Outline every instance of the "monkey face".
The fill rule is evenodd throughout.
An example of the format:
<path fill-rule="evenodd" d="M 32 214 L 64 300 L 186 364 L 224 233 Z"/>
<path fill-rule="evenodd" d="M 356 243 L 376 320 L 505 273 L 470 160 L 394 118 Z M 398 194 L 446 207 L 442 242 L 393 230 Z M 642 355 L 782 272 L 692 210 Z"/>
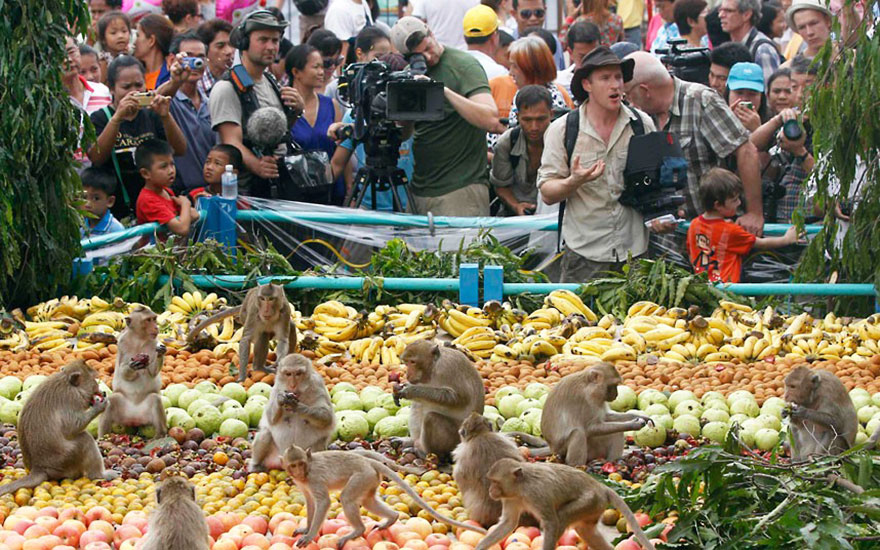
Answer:
<path fill-rule="evenodd" d="M 309 372 L 310 365 L 298 362 L 292 365 L 288 365 L 282 364 L 277 373 L 277 379 L 287 391 L 295 392 L 300 384 L 307 380 Z"/>
<path fill-rule="evenodd" d="M 605 401 L 608 402 L 614 401 L 618 396 L 618 389 L 616 383 L 611 383 L 606 385 L 605 396 Z"/>
<path fill-rule="evenodd" d="M 264 296 L 260 294 L 258 302 L 259 317 L 261 321 L 267 322 L 274 321 L 278 316 L 280 308 L 278 302 L 278 301 L 274 295 Z"/>
<path fill-rule="evenodd" d="M 308 477 L 308 464 L 305 460 L 301 460 L 292 463 L 288 465 L 286 469 L 288 474 L 294 479 L 300 481 L 307 481 Z"/>
<path fill-rule="evenodd" d="M 502 490 L 500 482 L 497 481 L 490 478 L 490 483 L 488 492 L 491 499 L 496 500 L 501 500 L 504 496 L 503 490 Z"/>
<path fill-rule="evenodd" d="M 819 376 L 815 374 L 806 367 L 798 367 L 791 372 L 785 379 L 784 401 L 805 406 L 811 405 L 813 400 L 814 391 L 818 386 L 819 380 Z"/>
<path fill-rule="evenodd" d="M 62 371 L 66 377 L 68 383 L 71 387 L 82 399 L 84 409 L 90 407 L 97 396 L 104 396 L 97 382 L 95 371 L 82 361 L 77 361 L 64 367 Z"/>

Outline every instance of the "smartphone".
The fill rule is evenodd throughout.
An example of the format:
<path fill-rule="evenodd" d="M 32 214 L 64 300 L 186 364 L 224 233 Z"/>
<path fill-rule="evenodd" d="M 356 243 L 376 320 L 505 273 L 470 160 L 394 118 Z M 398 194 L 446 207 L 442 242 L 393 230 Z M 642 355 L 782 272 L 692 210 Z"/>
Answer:
<path fill-rule="evenodd" d="M 748 101 L 743 101 L 739 104 L 750 110 L 755 110 L 754 104 L 752 102 Z"/>
<path fill-rule="evenodd" d="M 149 107 L 153 101 L 154 93 L 152 92 L 137 92 L 132 95 L 137 99 L 139 107 Z"/>

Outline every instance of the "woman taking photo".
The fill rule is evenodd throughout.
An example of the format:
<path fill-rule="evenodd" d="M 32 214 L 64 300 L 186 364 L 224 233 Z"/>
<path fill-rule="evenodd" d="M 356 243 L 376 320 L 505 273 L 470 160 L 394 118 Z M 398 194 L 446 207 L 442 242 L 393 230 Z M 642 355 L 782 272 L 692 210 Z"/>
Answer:
<path fill-rule="evenodd" d="M 186 153 L 186 143 L 184 135 L 170 114 L 170 98 L 159 95 L 152 96 L 148 105 L 142 106 L 135 93 L 146 91 L 144 67 L 132 56 L 122 55 L 113 60 L 108 67 L 107 83 L 112 95 L 112 105 L 93 112 L 91 119 L 95 127 L 97 139 L 87 153 L 93 165 L 113 174 L 117 181 L 114 204 L 111 209 L 113 216 L 120 220 L 133 215 L 138 196 L 145 183 L 134 163 L 134 152 L 138 145 L 149 139 L 159 139 L 169 142 L 177 157 Z"/>
<path fill-rule="evenodd" d="M 337 145 L 326 135 L 330 125 L 342 119 L 342 111 L 330 97 L 320 94 L 319 90 L 323 89 L 325 73 L 323 59 L 319 50 L 309 44 L 301 44 L 292 48 L 285 60 L 285 67 L 293 87 L 300 93 L 304 103 L 304 111 L 291 129 L 292 138 L 311 158 L 324 160 L 325 154 L 327 168 Z M 304 189 L 302 201 L 325 204 L 339 204 L 344 197 L 344 184 L 341 178 L 336 182 Z"/>
<path fill-rule="evenodd" d="M 754 63 L 741 63 L 734 64 L 729 73 L 725 98 L 733 112 L 750 133 L 755 131 L 765 122 L 771 118 L 768 113 L 763 76 L 763 72 L 760 66 Z"/>

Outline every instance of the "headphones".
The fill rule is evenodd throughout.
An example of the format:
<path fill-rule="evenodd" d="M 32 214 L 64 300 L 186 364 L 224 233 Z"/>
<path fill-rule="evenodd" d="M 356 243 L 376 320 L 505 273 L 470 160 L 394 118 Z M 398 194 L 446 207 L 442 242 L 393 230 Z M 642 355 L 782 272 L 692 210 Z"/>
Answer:
<path fill-rule="evenodd" d="M 242 51 L 248 50 L 250 45 L 249 36 L 250 32 L 247 32 L 247 24 L 253 16 L 266 14 L 275 18 L 276 16 L 272 11 L 265 9 L 260 9 L 247 14 L 233 31 L 230 36 L 230 44 L 234 47 Z"/>

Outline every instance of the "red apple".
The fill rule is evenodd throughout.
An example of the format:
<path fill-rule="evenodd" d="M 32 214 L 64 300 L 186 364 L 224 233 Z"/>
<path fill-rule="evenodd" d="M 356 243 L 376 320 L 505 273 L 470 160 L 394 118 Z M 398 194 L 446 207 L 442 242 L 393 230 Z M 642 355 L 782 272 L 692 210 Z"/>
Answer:
<path fill-rule="evenodd" d="M 94 520 L 88 527 L 88 531 L 94 532 L 95 531 L 102 533 L 106 536 L 106 540 L 104 542 L 111 542 L 115 533 L 115 529 L 112 523 L 104 520 Z"/>
<path fill-rule="evenodd" d="M 39 516 L 34 520 L 37 525 L 44 527 L 49 533 L 54 531 L 62 522 L 57 517 L 51 516 Z"/>
<path fill-rule="evenodd" d="M 126 540 L 133 538 L 139 538 L 143 536 L 140 530 L 136 526 L 123 524 L 119 526 L 114 535 L 114 542 L 117 547 Z"/>
<path fill-rule="evenodd" d="M 271 532 L 276 535 L 280 535 L 293 538 L 293 533 L 295 532 L 299 525 L 298 521 L 294 520 L 284 520 L 271 529 Z"/>
<path fill-rule="evenodd" d="M 325 521 L 321 529 L 320 534 L 322 535 L 331 534 L 335 534 L 343 527 L 348 526 L 348 522 L 344 520 L 340 519 L 331 519 Z"/>
<path fill-rule="evenodd" d="M 437 544 L 438 545 L 434 545 L 430 546 L 428 550 L 448 550 L 450 546 L 446 546 Z"/>
<path fill-rule="evenodd" d="M 317 544 L 319 548 L 323 548 L 334 549 L 337 547 L 340 537 L 335 534 L 327 534 L 322 536 L 317 540 Z"/>
<path fill-rule="evenodd" d="M 37 525 L 29 519 L 21 517 L 16 520 L 11 529 L 22 535 L 31 527 Z"/>
<path fill-rule="evenodd" d="M 269 550 L 291 550 L 291 545 L 280 542 L 276 543 L 274 543 L 270 545 Z"/>
<path fill-rule="evenodd" d="M 20 550 L 22 546 L 26 540 L 22 535 L 16 532 L 10 532 L 3 542 L 5 544 L 12 550 Z"/>
<path fill-rule="evenodd" d="M 520 527 L 514 532 L 521 533 L 527 536 L 530 540 L 534 540 L 537 537 L 541 535 L 540 530 L 536 527 Z"/>
<path fill-rule="evenodd" d="M 577 535 L 573 529 L 569 529 L 564 532 L 562 536 L 557 543 L 557 546 L 577 546 L 578 540 Z"/>
<path fill-rule="evenodd" d="M 615 550 L 641 550 L 641 546 L 631 537 L 624 540 L 619 543 L 615 546 Z"/>
<path fill-rule="evenodd" d="M 216 540 L 221 534 L 225 532 L 225 528 L 222 521 L 215 515 L 211 515 L 206 518 L 206 523 L 208 527 L 210 536 Z"/>
<path fill-rule="evenodd" d="M 440 534 L 432 533 L 425 538 L 425 542 L 427 543 L 429 547 L 438 545 L 447 547 L 451 544 L 451 540 L 448 536 Z"/>
<path fill-rule="evenodd" d="M 33 520 L 36 518 L 40 510 L 33 506 L 24 506 L 16 509 L 16 515 L 17 515 Z"/>
<path fill-rule="evenodd" d="M 279 544 L 284 544 L 288 546 L 293 546 L 296 540 L 296 539 L 290 536 L 282 535 L 278 534 L 274 534 L 269 541 L 271 550 L 271 545 Z"/>
<path fill-rule="evenodd" d="M 112 550 L 111 546 L 105 542 L 93 542 L 83 547 L 82 550 Z"/>
<path fill-rule="evenodd" d="M 133 550 L 136 548 L 137 542 L 141 540 L 141 538 L 136 539 L 128 539 L 123 542 L 118 548 L 118 550 Z"/>
<path fill-rule="evenodd" d="M 373 550 L 399 550 L 399 547 L 396 543 L 388 541 L 382 541 L 373 546 Z"/>
<path fill-rule="evenodd" d="M 270 544 L 267 538 L 263 534 L 255 533 L 251 533 L 243 538 L 242 542 L 243 546 L 255 546 L 261 548 L 262 550 L 266 550 L 269 548 Z"/>
<path fill-rule="evenodd" d="M 651 517 L 644 513 L 635 513 L 634 515 L 640 527 L 644 529 L 644 528 L 652 523 Z"/>
<path fill-rule="evenodd" d="M 112 515 L 109 510 L 102 506 L 96 506 L 88 509 L 85 513 L 85 525 L 90 526 L 92 521 L 99 520 L 103 520 L 108 522 L 112 522 Z"/>
<path fill-rule="evenodd" d="M 393 536 L 389 529 L 374 529 L 367 534 L 366 538 L 367 544 L 374 548 L 378 542 L 389 541 L 393 541 Z"/>
<path fill-rule="evenodd" d="M 50 534 L 50 533 L 46 528 L 35 523 L 26 529 L 23 534 L 26 539 L 36 539 L 42 536 Z"/>
<path fill-rule="evenodd" d="M 255 533 L 258 533 L 262 535 L 266 535 L 268 528 L 268 522 L 263 518 L 259 516 L 247 516 L 242 522 L 242 523 L 251 527 Z"/>
<path fill-rule="evenodd" d="M 47 516 L 57 518 L 59 517 L 59 511 L 54 507 L 50 506 L 38 510 L 35 517 L 42 517 Z"/>
<path fill-rule="evenodd" d="M 93 543 L 98 542 L 109 543 L 112 539 L 112 534 L 109 538 L 106 533 L 99 529 L 94 530 L 89 530 L 82 534 L 79 541 L 80 545 L 84 548 Z"/>
<path fill-rule="evenodd" d="M 84 523 L 84 514 L 82 510 L 78 508 L 65 508 L 60 511 L 58 517 L 62 522 L 66 520 L 72 519 L 77 520 Z"/>
<path fill-rule="evenodd" d="M 232 539 L 228 538 L 221 538 L 212 545 L 211 550 L 239 550 L 238 546 Z"/>
<path fill-rule="evenodd" d="M 299 518 L 288 512 L 283 512 L 276 514 L 270 519 L 268 527 L 270 532 L 275 533 L 278 525 L 283 521 L 291 521 L 298 522 Z"/>
<path fill-rule="evenodd" d="M 64 543 L 75 547 L 78 546 L 80 538 L 86 531 L 86 527 L 82 522 L 75 520 L 66 520 L 53 531 L 53 534 L 61 538 Z"/>

